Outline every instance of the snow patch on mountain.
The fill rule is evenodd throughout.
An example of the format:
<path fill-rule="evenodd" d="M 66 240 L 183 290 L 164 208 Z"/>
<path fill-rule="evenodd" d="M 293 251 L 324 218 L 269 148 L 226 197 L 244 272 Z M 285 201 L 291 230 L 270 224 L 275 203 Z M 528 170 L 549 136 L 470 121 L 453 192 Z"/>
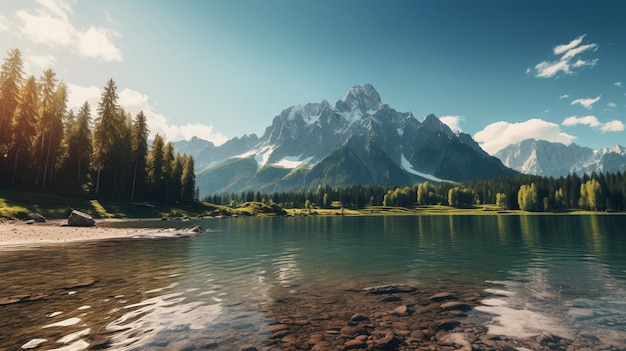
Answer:
<path fill-rule="evenodd" d="M 402 155 L 401 153 L 401 167 L 406 171 L 410 173 L 435 182 L 442 182 L 443 180 L 433 175 L 424 173 L 419 171 L 415 170 L 411 164 L 406 158 L 403 153 Z"/>
<path fill-rule="evenodd" d="M 251 150 L 247 152 L 234 157 L 239 158 L 244 158 L 253 157 L 260 167 L 264 166 L 268 161 L 272 153 L 278 146 L 272 145 L 266 145 L 259 148 Z"/>
<path fill-rule="evenodd" d="M 308 104 L 306 105 L 296 105 L 291 107 L 288 114 L 287 119 L 288 121 L 292 121 L 299 117 L 304 123 L 308 126 L 317 123 L 321 115 L 319 111 L 320 107 L 320 104 Z"/>
<path fill-rule="evenodd" d="M 289 156 L 284 158 L 277 162 L 272 164 L 272 165 L 281 167 L 291 169 L 295 168 L 305 163 L 306 163 L 310 162 L 313 158 L 314 157 L 309 157 L 302 159 L 302 155 L 294 157 Z"/>

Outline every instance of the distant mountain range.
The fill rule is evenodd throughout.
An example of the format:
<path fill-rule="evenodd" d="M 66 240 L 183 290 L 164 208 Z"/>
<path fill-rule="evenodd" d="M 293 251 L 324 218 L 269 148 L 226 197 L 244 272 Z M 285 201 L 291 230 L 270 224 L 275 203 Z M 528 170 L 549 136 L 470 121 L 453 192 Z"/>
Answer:
<path fill-rule="evenodd" d="M 326 101 L 288 107 L 273 119 L 261 138 L 253 135 L 232 139 L 220 146 L 197 138 L 176 143 L 176 150 L 193 155 L 196 162 L 196 181 L 202 195 L 225 191 L 236 192 L 249 190 L 267 192 L 278 190 L 312 188 L 322 185 L 337 187 L 360 184 L 407 185 L 427 180 L 436 181 L 444 180 L 459 181 L 472 178 L 486 178 L 517 173 L 503 165 L 498 158 L 489 155 L 467 134 L 453 132 L 434 115 L 428 115 L 421 123 L 409 112 L 398 112 L 382 102 L 380 96 L 373 86 L 366 84 L 353 87 L 333 106 Z"/>
<path fill-rule="evenodd" d="M 570 173 L 582 174 L 596 172 L 613 172 L 626 170 L 626 148 L 619 145 L 610 148 L 604 148 L 596 150 L 574 144 L 567 145 L 542 140 L 528 139 L 518 143 L 509 145 L 495 154 L 505 165 L 522 173 L 554 177 L 565 176 Z"/>

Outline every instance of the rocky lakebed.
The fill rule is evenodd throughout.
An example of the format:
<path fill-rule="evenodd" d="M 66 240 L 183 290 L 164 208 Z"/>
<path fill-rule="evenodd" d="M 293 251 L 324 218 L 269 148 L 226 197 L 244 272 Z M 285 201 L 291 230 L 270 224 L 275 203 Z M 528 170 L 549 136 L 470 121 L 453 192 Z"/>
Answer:
<path fill-rule="evenodd" d="M 454 292 L 420 289 L 407 285 L 385 285 L 363 288 L 354 288 L 334 293 L 326 291 L 318 293 L 292 292 L 278 298 L 261 311 L 270 319 L 269 325 L 261 327 L 267 340 L 259 344 L 243 343 L 237 341 L 246 339 L 252 332 L 247 330 L 246 326 L 231 326 L 239 330 L 237 334 L 226 333 L 209 336 L 206 330 L 200 338 L 180 338 L 165 345 L 148 347 L 152 351 L 177 350 L 229 350 L 250 351 L 273 350 L 440 350 L 485 351 L 489 350 L 518 351 L 536 350 L 540 351 L 557 350 L 567 351 L 580 350 L 620 350 L 619 346 L 603 344 L 591 335 L 583 335 L 568 339 L 546 332 L 530 337 L 520 338 L 489 334 L 488 324 L 492 321 L 489 315 L 475 310 L 489 294 L 482 291 L 466 291 Z M 246 325 L 253 330 L 259 326 Z"/>

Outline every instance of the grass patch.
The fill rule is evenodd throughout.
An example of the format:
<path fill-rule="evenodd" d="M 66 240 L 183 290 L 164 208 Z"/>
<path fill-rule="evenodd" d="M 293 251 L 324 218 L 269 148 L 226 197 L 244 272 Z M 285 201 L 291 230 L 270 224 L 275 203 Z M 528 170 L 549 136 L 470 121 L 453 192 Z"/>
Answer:
<path fill-rule="evenodd" d="M 196 216 L 230 216 L 238 213 L 230 208 L 201 202 L 197 203 L 184 203 L 168 205 L 154 204 L 146 202 L 117 201 L 102 199 L 98 199 L 88 195 L 71 196 L 47 193 L 0 190 L 0 218 L 13 219 L 26 219 L 29 213 L 36 212 L 49 219 L 66 219 L 70 213 L 74 209 L 84 212 L 96 218 L 146 218 Z"/>

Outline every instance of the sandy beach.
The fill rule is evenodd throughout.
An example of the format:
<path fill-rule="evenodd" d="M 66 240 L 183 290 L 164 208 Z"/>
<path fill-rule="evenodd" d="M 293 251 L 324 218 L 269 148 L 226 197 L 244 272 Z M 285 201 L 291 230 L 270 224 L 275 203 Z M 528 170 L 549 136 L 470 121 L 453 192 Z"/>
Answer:
<path fill-rule="evenodd" d="M 9 221 L 0 222 L 0 247 L 13 246 L 23 246 L 43 244 L 65 243 L 83 241 L 130 237 L 138 235 L 144 235 L 150 232 L 155 233 L 154 229 L 151 230 L 143 228 L 116 228 L 100 227 L 96 226 L 92 227 L 79 227 L 61 226 L 68 221 L 63 220 L 49 221 L 45 223 L 26 224 L 25 222 L 11 220 Z"/>

